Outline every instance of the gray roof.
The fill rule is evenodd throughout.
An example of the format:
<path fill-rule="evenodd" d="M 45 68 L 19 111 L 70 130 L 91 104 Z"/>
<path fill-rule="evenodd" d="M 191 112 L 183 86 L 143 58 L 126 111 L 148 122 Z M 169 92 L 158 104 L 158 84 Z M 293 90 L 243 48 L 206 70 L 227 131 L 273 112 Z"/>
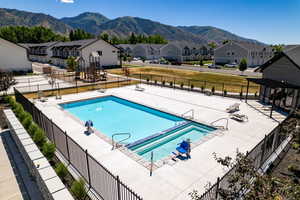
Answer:
<path fill-rule="evenodd" d="M 92 43 L 93 43 L 99 39 L 86 39 L 84 40 L 79 40 L 67 42 L 60 42 L 54 45 L 53 47 L 68 47 L 77 46 L 81 48 L 85 48 L 83 47 L 90 45 Z"/>
<path fill-rule="evenodd" d="M 54 42 L 40 43 L 36 44 L 32 43 L 22 43 L 18 44 L 26 48 L 35 47 L 50 47 L 56 44 L 57 43 L 59 42 L 55 41 Z"/>
<path fill-rule="evenodd" d="M 267 51 L 272 51 L 272 47 L 271 46 L 258 43 L 248 42 L 234 41 L 234 42 L 243 47 L 249 51 L 263 51 L 265 49 Z"/>
<path fill-rule="evenodd" d="M 262 71 L 273 64 L 275 62 L 281 58 L 285 56 L 286 57 L 297 67 L 300 69 L 300 45 L 286 45 L 284 48 L 283 52 L 281 52 L 276 55 L 271 59 L 262 65 L 257 69 L 254 71 Z"/>
<path fill-rule="evenodd" d="M 286 54 L 296 65 L 298 65 L 299 68 L 300 66 L 300 45 L 294 45 L 292 48 L 291 45 L 289 49 L 288 47 L 288 49 L 283 51 L 285 55 Z"/>

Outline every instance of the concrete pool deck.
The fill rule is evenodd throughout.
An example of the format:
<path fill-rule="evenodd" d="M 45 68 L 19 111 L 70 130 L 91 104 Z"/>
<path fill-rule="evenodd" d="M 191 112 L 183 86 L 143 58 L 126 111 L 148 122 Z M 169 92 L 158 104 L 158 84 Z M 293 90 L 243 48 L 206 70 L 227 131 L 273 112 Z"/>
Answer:
<path fill-rule="evenodd" d="M 66 132 L 74 140 L 85 149 L 96 159 L 113 173 L 119 176 L 128 186 L 145 199 L 190 199 L 188 193 L 196 189 L 202 194 L 205 190 L 205 186 L 209 183 L 215 183 L 217 178 L 222 176 L 228 170 L 223 168 L 214 160 L 213 155 L 214 151 L 219 156 L 234 156 L 237 149 L 242 152 L 249 151 L 273 129 L 278 123 L 247 104 L 237 99 L 226 98 L 217 96 L 208 96 L 198 93 L 146 85 L 142 85 L 146 90 L 142 92 L 135 90 L 135 86 L 128 86 L 120 88 L 107 89 L 105 93 L 101 93 L 97 91 L 66 95 L 59 100 L 50 97 L 47 102 L 43 103 L 38 101 L 34 104 L 44 113 Z M 85 127 L 60 108 L 57 104 L 73 101 L 97 97 L 108 95 L 113 95 L 156 108 L 165 111 L 179 115 L 191 109 L 194 109 L 194 118 L 198 121 L 208 124 L 220 118 L 228 118 L 229 114 L 224 110 L 234 103 L 240 103 L 240 113 L 248 115 L 249 122 L 242 123 L 229 119 L 229 130 L 217 135 L 194 148 L 191 153 L 192 159 L 184 161 L 178 161 L 173 165 L 166 164 L 154 171 L 152 177 L 149 176 L 149 170 L 132 159 L 119 150 L 113 150 L 111 145 L 94 134 L 87 136 L 83 134 Z M 218 125 L 224 125 L 225 121 L 220 121 Z M 248 101 L 252 104 L 256 101 Z M 279 112 L 275 115 L 281 115 Z"/>

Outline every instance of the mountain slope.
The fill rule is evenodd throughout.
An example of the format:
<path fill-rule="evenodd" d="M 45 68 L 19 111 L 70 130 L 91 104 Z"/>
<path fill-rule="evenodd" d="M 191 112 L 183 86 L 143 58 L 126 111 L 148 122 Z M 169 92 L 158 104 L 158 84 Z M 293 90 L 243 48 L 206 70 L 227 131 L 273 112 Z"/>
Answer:
<path fill-rule="evenodd" d="M 197 43 L 206 43 L 206 40 L 198 36 L 173 26 L 166 25 L 146 19 L 135 17 L 119 17 L 121 18 L 114 19 L 100 25 L 99 28 L 100 32 L 98 33 L 105 32 L 122 37 L 129 36 L 131 33 L 148 35 L 159 34 L 168 40 L 173 41 L 183 41 Z"/>
<path fill-rule="evenodd" d="M 109 19 L 102 15 L 98 13 L 97 13 L 86 12 L 74 17 L 66 17 L 61 19 L 61 21 L 67 24 L 76 29 L 82 29 L 90 33 L 95 34 L 95 33 L 99 32 L 99 27 L 101 24 L 106 22 L 110 20 Z"/>
<path fill-rule="evenodd" d="M 72 28 L 68 25 L 67 25 L 63 22 L 49 15 L 47 15 L 40 13 L 34 13 L 23 11 L 12 9 L 10 9 L 0 8 L 0 26 L 42 26 L 63 34 L 68 33 Z"/>
<path fill-rule="evenodd" d="M 177 27 L 185 31 L 192 33 L 201 37 L 206 40 L 210 41 L 214 41 L 218 43 L 222 43 L 225 40 L 229 40 L 244 41 L 249 42 L 260 43 L 260 42 L 255 40 L 242 37 L 239 36 L 229 32 L 215 27 L 209 26 L 179 26 Z"/>

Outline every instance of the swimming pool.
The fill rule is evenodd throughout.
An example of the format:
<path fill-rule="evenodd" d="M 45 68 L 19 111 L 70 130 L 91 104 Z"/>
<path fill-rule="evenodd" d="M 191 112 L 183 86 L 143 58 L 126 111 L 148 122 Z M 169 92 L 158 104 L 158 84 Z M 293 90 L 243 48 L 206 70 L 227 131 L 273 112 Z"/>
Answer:
<path fill-rule="evenodd" d="M 92 120 L 95 128 L 107 136 L 111 138 L 113 134 L 120 133 L 130 133 L 131 137 L 125 141 L 128 148 L 148 160 L 150 159 L 149 152 L 154 151 L 155 153 L 155 160 L 158 160 L 170 154 L 176 147 L 178 143 L 185 139 L 190 138 L 192 142 L 201 139 L 202 137 L 215 130 L 214 128 L 187 120 L 183 118 L 167 113 L 139 104 L 114 96 L 106 96 L 104 97 L 62 104 L 59 104 L 62 108 L 78 118 L 82 121 Z M 122 140 L 122 138 L 127 137 L 123 135 L 116 137 L 116 140 Z"/>

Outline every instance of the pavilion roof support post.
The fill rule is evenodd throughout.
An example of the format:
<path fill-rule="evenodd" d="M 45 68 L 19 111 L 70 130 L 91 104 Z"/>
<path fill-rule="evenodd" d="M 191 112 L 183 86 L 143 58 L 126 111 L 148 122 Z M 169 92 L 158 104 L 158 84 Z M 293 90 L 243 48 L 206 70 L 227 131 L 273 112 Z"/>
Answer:
<path fill-rule="evenodd" d="M 272 118 L 272 116 L 275 104 L 275 100 L 277 93 L 277 89 L 276 87 L 273 95 L 272 104 L 272 105 L 270 113 L 270 118 Z"/>
<path fill-rule="evenodd" d="M 247 103 L 248 98 L 249 86 L 249 80 L 247 80 L 247 88 L 245 102 Z M 224 85 L 223 83 L 223 87 L 224 89 Z"/>

